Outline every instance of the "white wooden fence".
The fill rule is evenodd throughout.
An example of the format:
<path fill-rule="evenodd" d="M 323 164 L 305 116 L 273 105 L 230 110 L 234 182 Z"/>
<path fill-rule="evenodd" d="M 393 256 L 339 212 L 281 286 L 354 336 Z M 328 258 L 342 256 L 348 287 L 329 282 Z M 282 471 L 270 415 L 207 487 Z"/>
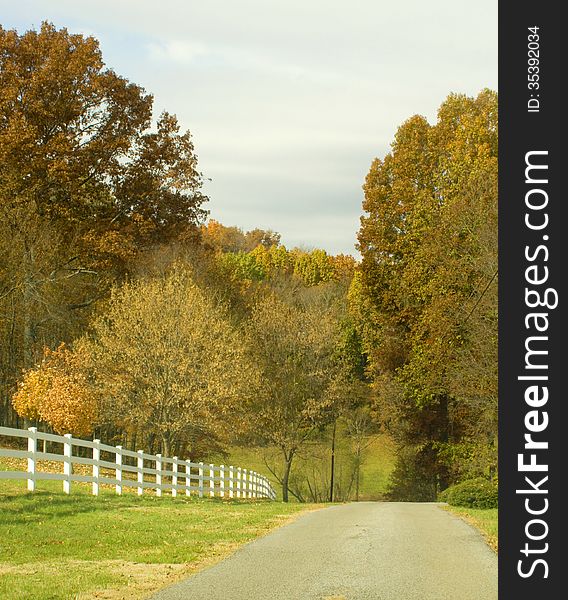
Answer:
<path fill-rule="evenodd" d="M 239 498 L 265 498 L 274 500 L 277 495 L 267 478 L 253 471 L 232 466 L 197 463 L 175 457 L 169 458 L 145 453 L 141 450 L 135 452 L 124 449 L 120 446 L 110 446 L 102 443 L 97 439 L 90 441 L 74 438 L 69 434 L 62 436 L 40 432 L 34 426 L 26 430 L 0 427 L 0 436 L 27 438 L 27 450 L 0 448 L 0 457 L 27 459 L 27 471 L 0 471 L 0 479 L 27 479 L 27 489 L 34 492 L 37 480 L 62 480 L 63 490 L 67 494 L 71 493 L 72 482 L 92 483 L 92 495 L 99 495 L 101 483 L 115 486 L 116 493 L 121 495 L 124 487 L 136 487 L 138 495 L 143 495 L 145 489 L 154 490 L 157 496 L 161 496 L 165 491 L 176 497 L 179 491 L 187 496 Z M 63 473 L 39 471 L 37 467 L 38 461 L 57 461 L 63 463 Z M 62 445 L 63 454 L 39 451 L 38 443 L 44 441 Z M 90 466 L 91 474 L 74 474 L 73 464 Z M 80 456 L 73 452 L 78 448 L 90 449 L 81 454 L 91 454 L 91 458 Z"/>

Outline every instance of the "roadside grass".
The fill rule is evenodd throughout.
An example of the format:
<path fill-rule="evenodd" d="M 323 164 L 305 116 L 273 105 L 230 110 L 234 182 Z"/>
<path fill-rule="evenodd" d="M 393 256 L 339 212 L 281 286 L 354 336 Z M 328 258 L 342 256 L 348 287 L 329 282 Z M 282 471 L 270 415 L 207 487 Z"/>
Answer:
<path fill-rule="evenodd" d="M 278 502 L 188 498 L 184 496 L 159 498 L 149 495 L 141 497 L 131 494 L 117 496 L 106 490 L 98 497 L 90 496 L 88 487 L 78 483 L 69 497 L 60 491 L 61 482 L 39 482 L 39 490 L 32 494 L 25 491 L 25 481 L 1 481 L 0 485 L 0 596 L 3 600 L 102 599 L 112 600 L 141 598 L 227 556 L 239 546 L 288 521 L 302 511 L 312 509 L 315 505 L 285 504 Z"/>
<path fill-rule="evenodd" d="M 498 550 L 498 509 L 487 509 L 467 508 L 447 505 L 441 508 L 458 516 L 478 529 L 482 534 L 492 549 L 497 552 Z"/>

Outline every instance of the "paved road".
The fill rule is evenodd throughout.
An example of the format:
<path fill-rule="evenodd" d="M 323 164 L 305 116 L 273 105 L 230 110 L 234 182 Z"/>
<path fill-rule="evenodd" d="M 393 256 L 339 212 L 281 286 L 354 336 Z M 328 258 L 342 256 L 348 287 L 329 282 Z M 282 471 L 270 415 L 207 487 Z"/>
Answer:
<path fill-rule="evenodd" d="M 152 597 L 156 600 L 442 600 L 497 600 L 497 558 L 476 531 L 459 519 L 442 510 L 434 504 L 412 503 L 380 503 L 367 502 L 339 505 L 305 514 L 293 523 L 243 547 L 226 560 Z"/>

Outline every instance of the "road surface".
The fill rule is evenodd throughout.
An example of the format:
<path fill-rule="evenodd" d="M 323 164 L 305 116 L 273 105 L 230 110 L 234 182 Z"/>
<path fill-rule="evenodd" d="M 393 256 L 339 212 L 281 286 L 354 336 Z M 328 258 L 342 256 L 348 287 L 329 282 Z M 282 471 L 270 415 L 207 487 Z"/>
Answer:
<path fill-rule="evenodd" d="M 473 528 L 434 504 L 361 502 L 334 506 L 302 515 L 295 521 L 243 547 L 222 562 L 154 595 L 155 600 L 464 600 L 497 600 L 497 557 Z"/>

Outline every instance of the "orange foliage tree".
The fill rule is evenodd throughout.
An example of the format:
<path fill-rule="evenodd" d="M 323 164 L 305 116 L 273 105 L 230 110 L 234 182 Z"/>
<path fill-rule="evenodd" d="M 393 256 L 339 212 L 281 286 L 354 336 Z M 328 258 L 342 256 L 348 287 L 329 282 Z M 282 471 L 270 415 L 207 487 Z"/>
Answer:
<path fill-rule="evenodd" d="M 41 421 L 52 427 L 58 434 L 71 433 L 81 436 L 90 435 L 96 420 L 97 410 L 96 394 L 90 385 L 84 369 L 85 361 L 81 348 L 74 352 L 62 344 L 55 350 L 45 348 L 44 357 L 40 365 L 25 372 L 12 401 L 14 408 L 19 415 L 30 420 Z"/>

